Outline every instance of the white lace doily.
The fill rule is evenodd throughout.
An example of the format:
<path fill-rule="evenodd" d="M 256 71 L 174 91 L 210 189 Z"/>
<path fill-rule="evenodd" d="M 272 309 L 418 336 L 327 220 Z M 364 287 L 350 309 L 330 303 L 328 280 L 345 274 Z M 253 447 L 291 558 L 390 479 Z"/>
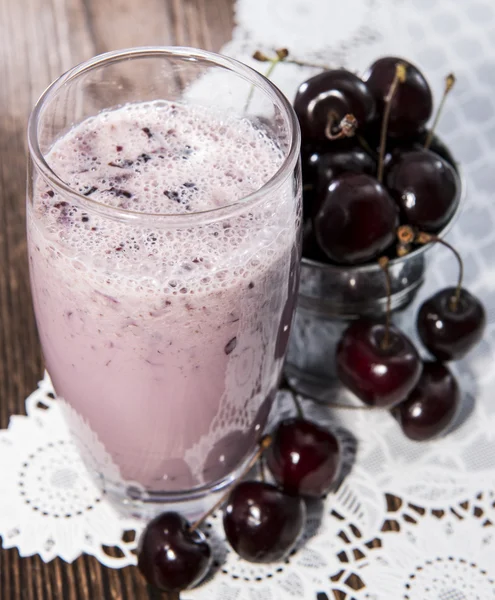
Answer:
<path fill-rule="evenodd" d="M 476 408 L 468 421 L 444 439 L 422 444 L 406 441 L 392 418 L 386 412 L 366 413 L 336 410 L 331 417 L 325 407 L 303 400 L 303 411 L 310 417 L 334 431 L 341 441 L 344 465 L 341 485 L 322 502 L 310 504 L 304 539 L 299 548 L 284 564 L 254 565 L 241 560 L 225 543 L 219 512 L 209 519 L 204 530 L 214 549 L 215 571 L 200 587 L 187 593 L 188 600 L 252 600 L 259 596 L 267 600 L 353 598 L 357 600 L 469 600 L 494 598 L 495 562 L 495 424 L 493 417 L 483 430 L 477 424 L 484 415 Z M 121 517 L 90 479 L 74 445 L 47 375 L 26 402 L 27 416 L 12 416 L 8 429 L 0 432 L 0 534 L 5 548 L 17 547 L 22 557 L 39 553 L 45 562 L 59 556 L 69 563 L 85 551 L 110 567 L 118 568 L 136 563 L 135 549 L 144 523 Z M 294 415 L 294 402 L 287 392 L 279 392 L 271 420 Z M 350 427 L 348 412 L 358 417 Z"/>
<path fill-rule="evenodd" d="M 495 336 L 495 207 L 491 196 L 495 187 L 495 45 L 495 6 L 491 0 L 349 0 L 340 3 L 335 0 L 238 0 L 236 6 L 237 28 L 223 51 L 261 70 L 267 66 L 250 60 L 253 51 L 285 46 L 297 58 L 363 69 L 376 57 L 386 54 L 401 55 L 417 63 L 426 73 L 438 100 L 446 73 L 453 70 L 459 82 L 448 100 L 439 131 L 463 166 L 468 188 L 467 206 L 449 237 L 465 257 L 467 286 L 484 301 L 489 321 L 484 339 L 468 358 L 454 367 L 464 392 L 463 410 L 448 437 L 419 444 L 406 439 L 388 413 L 334 410 L 329 424 L 342 438 L 346 461 L 346 476 L 336 494 L 330 494 L 323 505 L 311 507 L 304 544 L 286 563 L 267 566 L 251 565 L 237 558 L 223 543 L 220 515 L 213 516 L 205 527 L 216 553 L 215 574 L 200 587 L 184 595 L 189 600 L 419 600 L 495 600 Z M 135 550 L 142 523 L 122 519 L 87 477 L 46 377 L 26 403 L 27 416 L 13 416 L 8 429 L 0 432 L 0 531 L 4 547 L 17 547 L 22 557 L 38 553 L 46 561 L 58 556 L 69 562 L 84 552 L 96 556 L 105 566 L 118 567 L 135 563 Z M 447 252 L 437 248 L 419 297 L 400 322 L 413 338 L 415 307 L 434 290 L 456 280 L 456 264 Z M 299 83 L 315 70 L 280 64 L 272 78 L 291 99 Z M 308 416 L 324 421 L 329 418 L 321 407 L 306 402 L 303 406 Z M 293 411 L 289 398 L 280 393 L 276 404 L 283 415 Z"/>

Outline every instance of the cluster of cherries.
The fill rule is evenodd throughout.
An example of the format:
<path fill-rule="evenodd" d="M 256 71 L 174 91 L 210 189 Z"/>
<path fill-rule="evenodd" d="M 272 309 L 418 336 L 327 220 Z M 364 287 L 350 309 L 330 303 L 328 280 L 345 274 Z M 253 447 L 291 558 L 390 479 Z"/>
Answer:
<path fill-rule="evenodd" d="M 336 366 L 339 380 L 367 405 L 391 409 L 406 436 L 417 441 L 428 440 L 437 436 L 449 428 L 456 415 L 460 400 L 460 392 L 456 379 L 444 362 L 462 359 L 481 338 L 485 324 L 485 311 L 480 301 L 462 286 L 462 262 L 457 252 L 450 244 L 433 235 L 424 233 L 416 234 L 408 225 L 399 228 L 399 238 L 418 243 L 430 243 L 436 241 L 449 247 L 458 257 L 460 268 L 458 287 L 444 288 L 422 303 L 418 312 L 416 325 L 420 339 L 435 360 L 422 360 L 412 341 L 398 328 L 390 323 L 390 283 L 388 271 L 388 258 L 382 257 L 379 262 L 387 276 L 388 301 L 387 317 L 385 323 L 378 322 L 365 318 L 356 319 L 344 332 L 336 349 Z"/>
<path fill-rule="evenodd" d="M 177 512 L 164 512 L 149 523 L 141 538 L 137 564 L 148 583 L 168 594 L 171 600 L 179 597 L 180 592 L 199 583 L 210 570 L 212 559 L 211 547 L 199 527 L 209 515 L 223 504 L 223 525 L 226 538 L 233 549 L 246 561 L 263 563 L 280 561 L 292 550 L 301 537 L 305 522 L 306 506 L 303 498 L 321 498 L 334 484 L 340 472 L 341 454 L 338 440 L 330 431 L 304 418 L 294 395 L 298 410 L 298 416 L 280 422 L 273 433 L 262 438 L 258 452 L 247 467 L 245 475 L 262 456 L 273 477 L 275 484 L 260 480 L 240 480 L 208 513 L 192 524 Z"/>
<path fill-rule="evenodd" d="M 426 79 L 415 66 L 404 60 L 386 56 L 372 64 L 362 79 L 346 69 L 328 69 L 300 84 L 294 103 L 302 134 L 302 156 L 304 195 L 304 256 L 318 261 L 346 265 L 357 265 L 373 261 L 383 255 L 393 258 L 408 249 L 396 243 L 396 232 L 399 224 L 408 224 L 419 230 L 431 233 L 439 233 L 454 215 L 459 199 L 459 181 L 454 162 L 447 149 L 424 128 L 432 112 L 432 94 Z M 455 79 L 451 74 L 447 78 L 444 98 L 453 86 Z"/>
<path fill-rule="evenodd" d="M 350 266 L 378 260 L 385 272 L 388 296 L 387 318 L 385 324 L 364 318 L 354 321 L 343 334 L 336 351 L 337 374 L 342 383 L 367 405 L 391 409 L 408 437 L 415 440 L 428 440 L 446 430 L 456 415 L 460 394 L 456 380 L 444 363 L 462 358 L 480 339 L 485 325 L 485 313 L 481 302 L 462 287 L 463 267 L 461 258 L 455 249 L 437 235 L 451 219 L 459 201 L 459 178 L 450 151 L 433 135 L 446 97 L 456 81 L 453 75 L 447 76 L 444 94 L 432 128 L 428 131 L 425 126 L 431 116 L 433 106 L 431 90 L 423 74 L 407 60 L 385 56 L 373 63 L 362 78 L 344 69 L 328 69 L 301 84 L 293 104 L 301 125 L 305 222 L 303 255 L 314 260 Z M 460 269 L 458 285 L 441 290 L 423 303 L 417 316 L 417 327 L 420 339 L 435 361 L 422 361 L 411 340 L 390 322 L 390 280 L 388 270 L 388 260 L 404 256 L 418 245 L 438 242 L 449 247 L 458 258 Z"/>

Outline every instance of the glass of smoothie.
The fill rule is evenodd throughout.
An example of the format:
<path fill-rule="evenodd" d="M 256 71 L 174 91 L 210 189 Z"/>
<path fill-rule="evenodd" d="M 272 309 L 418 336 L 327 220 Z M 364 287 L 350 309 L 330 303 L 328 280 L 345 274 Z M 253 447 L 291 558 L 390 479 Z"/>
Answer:
<path fill-rule="evenodd" d="M 44 92 L 31 115 L 28 131 L 30 158 L 28 181 L 27 225 L 31 283 L 38 329 L 47 368 L 62 409 L 86 465 L 106 494 L 132 514 L 150 516 L 163 509 L 179 509 L 191 518 L 209 507 L 249 460 L 264 429 L 281 373 L 297 290 L 300 252 L 301 191 L 299 156 L 300 135 L 294 112 L 284 95 L 260 74 L 232 59 L 197 49 L 152 47 L 125 50 L 98 56 L 63 75 Z"/>

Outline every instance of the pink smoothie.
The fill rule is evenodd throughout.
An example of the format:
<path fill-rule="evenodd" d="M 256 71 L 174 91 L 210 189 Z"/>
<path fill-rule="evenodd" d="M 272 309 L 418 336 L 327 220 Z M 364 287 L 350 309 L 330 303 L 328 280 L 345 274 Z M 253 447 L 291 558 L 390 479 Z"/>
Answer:
<path fill-rule="evenodd" d="M 127 106 L 102 113 L 75 126 L 55 143 L 46 158 L 53 171 L 75 191 L 101 203 L 128 211 L 182 215 L 180 222 L 170 216 L 141 217 L 129 222 L 102 216 L 83 203 L 63 195 L 38 175 L 28 207 L 28 237 L 33 296 L 38 326 L 48 370 L 58 395 L 66 401 L 73 431 L 92 458 L 93 467 L 107 478 L 122 478 L 156 491 L 183 490 L 213 482 L 227 476 L 251 451 L 265 423 L 283 359 L 297 282 L 299 203 L 295 197 L 291 178 L 277 191 L 211 222 L 196 213 L 228 205 L 262 187 L 283 163 L 283 152 L 258 128 L 243 120 L 177 104 L 157 102 Z"/>

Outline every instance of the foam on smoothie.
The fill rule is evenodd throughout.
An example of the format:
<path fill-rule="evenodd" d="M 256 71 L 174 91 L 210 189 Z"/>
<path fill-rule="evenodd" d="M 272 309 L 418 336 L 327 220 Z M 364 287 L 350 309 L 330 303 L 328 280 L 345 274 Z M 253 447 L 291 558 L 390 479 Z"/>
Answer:
<path fill-rule="evenodd" d="M 231 204 L 257 190 L 273 176 L 283 160 L 283 154 L 261 128 L 257 129 L 245 119 L 217 115 L 206 109 L 162 102 L 126 106 L 83 121 L 55 143 L 47 157 L 48 164 L 73 190 L 109 206 L 139 212 L 177 214 L 198 213 Z M 189 291 L 226 286 L 225 280 L 245 275 L 236 265 L 235 257 L 248 244 L 250 252 L 266 247 L 265 258 L 269 266 L 275 248 L 277 223 L 273 223 L 273 206 L 269 202 L 243 215 L 204 227 L 178 228 L 157 223 L 137 224 L 132 227 L 96 215 L 63 199 L 41 182 L 36 207 L 48 235 L 60 238 L 74 258 L 91 256 L 93 265 L 112 273 L 113 282 L 118 285 L 118 275 L 140 264 L 142 280 L 151 275 L 144 284 L 156 290 L 156 283 L 164 290 L 177 288 Z M 217 275 L 210 280 L 212 269 Z"/>

